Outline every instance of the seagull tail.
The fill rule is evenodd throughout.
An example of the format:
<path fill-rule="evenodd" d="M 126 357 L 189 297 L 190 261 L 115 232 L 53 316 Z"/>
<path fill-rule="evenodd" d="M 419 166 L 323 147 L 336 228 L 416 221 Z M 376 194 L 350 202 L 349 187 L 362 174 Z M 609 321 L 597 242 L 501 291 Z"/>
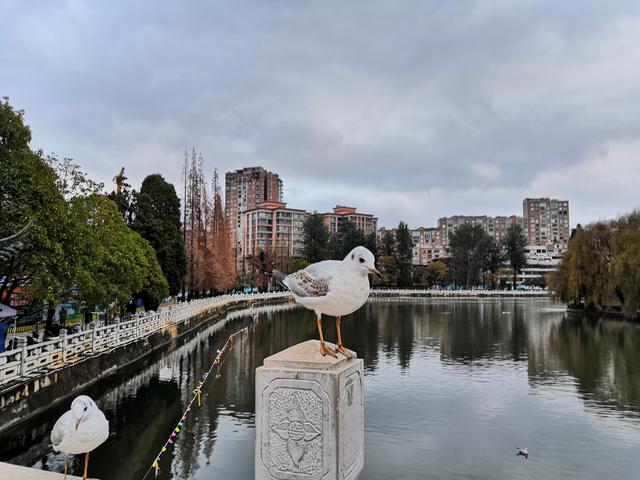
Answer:
<path fill-rule="evenodd" d="M 288 287 L 284 282 L 286 275 L 282 272 L 278 270 L 274 269 L 272 273 L 274 279 L 282 286 L 288 289 Z"/>

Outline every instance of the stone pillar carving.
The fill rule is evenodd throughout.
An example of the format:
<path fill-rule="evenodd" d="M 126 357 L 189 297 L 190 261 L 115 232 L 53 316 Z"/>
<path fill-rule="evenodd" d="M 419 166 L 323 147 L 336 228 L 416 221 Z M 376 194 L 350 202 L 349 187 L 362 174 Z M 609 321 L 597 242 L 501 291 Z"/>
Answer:
<path fill-rule="evenodd" d="M 312 340 L 296 345 L 265 359 L 264 364 L 256 370 L 256 423 L 255 480 L 356 480 L 362 470 L 364 452 L 363 361 L 359 359 L 348 360 L 342 355 L 337 359 L 319 354 L 319 341 Z"/>

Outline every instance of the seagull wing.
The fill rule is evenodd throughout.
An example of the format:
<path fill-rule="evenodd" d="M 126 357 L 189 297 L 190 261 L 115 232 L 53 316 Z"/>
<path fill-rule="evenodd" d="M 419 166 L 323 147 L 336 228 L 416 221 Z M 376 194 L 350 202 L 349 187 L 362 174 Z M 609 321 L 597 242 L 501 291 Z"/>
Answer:
<path fill-rule="evenodd" d="M 60 417 L 54 425 L 51 434 L 50 438 L 53 446 L 56 451 L 58 451 L 58 447 L 63 443 L 64 439 L 69 427 L 73 421 L 73 415 L 71 411 L 67 411 Z"/>
<path fill-rule="evenodd" d="M 322 297 L 328 294 L 330 282 L 337 267 L 342 262 L 329 260 L 313 264 L 304 269 L 293 273 L 284 278 L 283 282 L 297 297 Z"/>

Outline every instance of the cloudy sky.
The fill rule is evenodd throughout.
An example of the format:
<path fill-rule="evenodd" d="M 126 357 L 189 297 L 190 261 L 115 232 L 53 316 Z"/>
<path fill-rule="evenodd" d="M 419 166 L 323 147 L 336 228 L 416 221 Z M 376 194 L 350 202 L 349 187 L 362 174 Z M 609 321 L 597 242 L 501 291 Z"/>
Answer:
<path fill-rule="evenodd" d="M 435 224 L 437 217 L 455 214 L 521 214 L 524 196 L 553 196 L 571 201 L 571 224 L 617 215 L 640 205 L 640 2 L 634 1 L 392 1 L 204 1 L 180 2 L 142 1 L 32 2 L 0 0 L 0 96 L 9 96 L 13 107 L 24 109 L 33 133 L 32 147 L 75 159 L 96 179 L 108 183 L 123 164 L 134 187 L 149 173 L 159 172 L 179 186 L 184 148 L 194 146 L 203 155 L 209 173 L 259 165 L 279 173 L 285 184 L 285 200 L 293 207 L 324 211 L 339 203 L 380 216 L 380 225 L 390 226 L 402 219 L 414 226 Z"/>

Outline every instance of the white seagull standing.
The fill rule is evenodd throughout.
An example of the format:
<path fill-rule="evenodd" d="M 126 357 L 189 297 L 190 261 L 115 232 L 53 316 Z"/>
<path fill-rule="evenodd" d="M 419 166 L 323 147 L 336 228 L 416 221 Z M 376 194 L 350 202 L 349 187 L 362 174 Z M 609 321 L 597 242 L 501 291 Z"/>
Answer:
<path fill-rule="evenodd" d="M 517 452 L 516 456 L 524 456 L 526 460 L 527 458 L 528 460 L 528 448 L 522 448 L 516 447 Z"/>
<path fill-rule="evenodd" d="M 338 351 L 350 359 L 354 356 L 342 345 L 340 326 L 342 316 L 351 314 L 357 310 L 367 301 L 370 290 L 368 274 L 372 273 L 382 279 L 381 273 L 375 268 L 375 257 L 366 247 L 358 246 L 351 251 L 342 261 L 330 260 L 318 262 L 285 277 L 282 273 L 274 271 L 274 276 L 293 293 L 295 301 L 316 313 L 317 323 L 320 339 L 320 351 L 323 356 L 328 354 L 337 358 Z M 336 317 L 337 340 L 335 352 L 325 346 L 322 329 L 321 318 L 322 314 Z"/>
<path fill-rule="evenodd" d="M 64 413 L 55 424 L 51 433 L 51 440 L 55 451 L 61 451 L 65 453 L 65 479 L 67 472 L 67 454 L 80 454 L 85 453 L 85 459 L 83 479 L 87 479 L 89 453 L 103 443 L 109 437 L 109 424 L 103 413 L 91 398 L 83 394 L 73 400 L 70 410 Z"/>

